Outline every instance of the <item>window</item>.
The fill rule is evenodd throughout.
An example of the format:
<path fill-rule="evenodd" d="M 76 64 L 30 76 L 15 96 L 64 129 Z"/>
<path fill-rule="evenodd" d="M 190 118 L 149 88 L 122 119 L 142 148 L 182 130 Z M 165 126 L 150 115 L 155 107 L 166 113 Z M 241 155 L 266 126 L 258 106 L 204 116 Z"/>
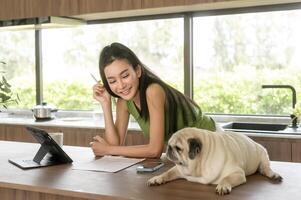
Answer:
<path fill-rule="evenodd" d="M 301 15 L 301 10 L 286 10 L 281 11 L 234 14 L 210 16 L 193 16 L 193 88 L 194 100 L 202 106 L 203 112 L 229 114 L 261 114 L 286 115 L 291 113 L 292 97 L 290 90 L 282 89 L 261 89 L 263 84 L 292 85 L 297 89 L 297 99 L 301 99 L 301 66 L 298 59 L 301 55 L 301 43 L 299 35 L 301 35 L 301 24 L 297 22 Z M 88 25 L 75 28 L 47 29 L 42 29 L 43 91 L 43 100 L 61 109 L 70 110 L 93 110 L 92 86 L 94 82 L 90 73 L 99 79 L 98 64 L 98 58 L 100 51 L 104 46 L 116 41 L 124 44 L 131 48 L 146 65 L 165 81 L 181 91 L 184 92 L 183 67 L 183 47 L 184 19 L 176 18 L 133 21 Z M 20 96 L 21 101 L 18 105 L 14 104 L 8 106 L 12 108 L 31 108 L 35 103 L 35 72 L 34 29 L 25 31 L 6 31 L 0 32 L 0 61 L 6 62 L 0 66 L 12 87 L 13 91 Z"/>
<path fill-rule="evenodd" d="M 292 109 L 292 94 L 290 90 L 280 89 L 262 89 L 260 85 L 267 84 L 288 84 L 296 87 L 298 98 L 301 99 L 301 67 L 300 63 L 301 51 L 301 26 L 300 22 L 301 14 L 301 10 L 289 10 L 287 11 L 261 12 L 255 13 L 197 17 L 193 18 L 194 24 L 194 42 L 193 46 L 194 54 L 193 58 L 194 70 L 194 98 L 201 106 L 205 112 L 231 114 L 269 114 L 286 115 L 290 113 Z"/>
<path fill-rule="evenodd" d="M 0 61 L 6 64 L 1 63 L 0 66 L 1 75 L 3 75 L 11 86 L 11 90 L 13 91 L 13 99 L 17 93 L 20 98 L 19 104 L 12 103 L 8 104 L 8 108 L 19 108 L 17 109 L 32 108 L 35 104 L 36 99 L 35 82 L 35 46 L 34 42 L 35 36 L 35 32 L 32 30 L 28 30 L 24 31 L 0 31 Z"/>
<path fill-rule="evenodd" d="M 89 25 L 78 28 L 64 29 L 50 29 L 42 30 L 43 73 L 44 93 L 44 101 L 55 105 L 59 108 L 69 110 L 88 110 L 93 108 L 92 88 L 94 81 L 89 73 L 92 73 L 95 77 L 100 78 L 98 70 L 98 57 L 100 52 L 103 47 L 113 42 L 120 42 L 126 45 L 134 51 L 143 63 L 156 73 L 161 78 L 181 91 L 184 91 L 183 68 L 183 18 L 174 18 L 172 19 L 148 20 L 142 21 L 124 22 L 105 24 Z"/>

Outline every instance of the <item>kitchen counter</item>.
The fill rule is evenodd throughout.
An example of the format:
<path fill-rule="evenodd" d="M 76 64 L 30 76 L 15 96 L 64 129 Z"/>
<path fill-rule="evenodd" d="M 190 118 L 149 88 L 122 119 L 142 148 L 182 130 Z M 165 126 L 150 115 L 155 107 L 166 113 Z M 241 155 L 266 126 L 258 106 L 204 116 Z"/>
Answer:
<path fill-rule="evenodd" d="M 78 113 L 72 113 L 68 115 L 59 115 L 53 120 L 42 122 L 37 122 L 33 119 L 32 115 L 22 116 L 11 115 L 7 116 L 0 116 L 0 140 L 27 142 L 35 142 L 26 129 L 26 126 L 35 126 L 50 132 L 64 132 L 64 145 L 81 146 L 89 146 L 89 144 L 93 139 L 94 136 L 104 134 L 104 122 L 102 116 L 94 116 L 90 111 L 90 114 L 79 116 Z M 265 133 L 258 133 L 246 132 L 240 134 L 245 134 L 255 141 L 263 145 L 267 150 L 272 160 L 296 162 L 301 162 L 301 135 L 296 134 L 292 135 L 281 133 L 277 134 Z M 128 132 L 125 143 L 125 145 L 139 145 L 148 143 L 148 138 L 145 138 L 136 122 L 130 120 Z"/>
<path fill-rule="evenodd" d="M 104 121 L 103 117 L 99 114 L 95 116 L 94 117 L 92 112 L 82 114 L 78 114 L 78 112 L 70 112 L 66 113 L 62 112 L 57 116 L 50 120 L 35 120 L 32 114 L 24 113 L 26 114 L 14 114 L 0 113 L 0 124 L 21 125 L 44 126 L 60 127 L 85 128 L 99 128 L 103 129 L 104 127 Z M 134 130 L 141 130 L 137 123 L 133 122 L 130 121 L 129 125 L 129 129 Z"/>
<path fill-rule="evenodd" d="M 243 132 L 236 131 L 242 134 L 246 135 L 250 137 L 258 137 L 271 138 L 275 138 L 292 139 L 301 139 L 301 132 L 299 127 L 298 130 L 298 134 L 287 134 L 287 133 L 282 131 L 278 131 L 278 133 L 269 133 L 254 131 L 255 132 L 247 131 L 241 131 Z M 218 124 L 221 128 L 224 124 L 228 124 L 226 123 L 219 123 Z M 300 131 L 300 135 L 299 133 Z"/>
<path fill-rule="evenodd" d="M 0 113 L 0 124 L 17 125 L 45 126 L 50 127 L 83 128 L 104 129 L 104 120 L 101 114 L 99 112 L 96 116 L 91 112 L 74 112 L 70 111 L 66 112 L 62 111 L 57 113 L 55 118 L 51 120 L 47 121 L 36 121 L 30 112 L 26 112 L 21 114 L 16 114 Z M 232 116 L 226 116 L 222 117 L 219 115 L 215 116 L 214 114 L 213 118 L 217 121 L 220 126 L 225 123 L 225 120 L 242 120 L 246 121 L 251 120 L 258 122 L 266 122 L 269 120 L 273 123 L 289 123 L 287 119 L 271 117 L 272 118 L 262 117 L 255 117 L 241 116 L 237 119 Z M 301 139 L 301 135 L 296 135 L 281 133 L 277 134 L 263 133 L 242 133 L 248 136 L 261 137 L 276 138 L 297 139 Z M 135 121 L 130 118 L 129 126 L 129 130 L 141 131 L 140 127 Z"/>
<path fill-rule="evenodd" d="M 39 146 L 31 143 L 9 142 L 0 141 L 0 192 L 2 200 L 12 200 L 16 199 L 20 200 L 55 199 L 75 200 L 102 199 L 112 200 L 119 199 L 154 199 L 158 200 L 173 199 L 177 200 L 196 199 L 200 200 L 204 199 L 208 200 L 212 199 L 251 200 L 269 199 L 278 200 L 284 199 L 289 200 L 301 199 L 301 196 L 299 184 L 301 180 L 301 163 L 277 162 L 271 162 L 271 167 L 283 177 L 283 183 L 276 184 L 259 174 L 255 174 L 247 177 L 247 183 L 237 187 L 232 190 L 231 194 L 224 196 L 219 196 L 215 194 L 215 186 L 189 182 L 183 179 L 170 182 L 160 186 L 147 187 L 146 183 L 148 179 L 169 169 L 173 164 L 163 159 L 166 164 L 164 167 L 153 173 L 136 173 L 136 165 L 115 173 L 75 170 L 72 169 L 72 165 L 76 163 L 92 161 L 94 156 L 89 148 L 66 146 L 63 147 L 67 154 L 74 160 L 73 164 L 66 164 L 43 168 L 27 170 L 23 170 L 9 163 L 8 160 L 10 158 L 34 155 Z"/>

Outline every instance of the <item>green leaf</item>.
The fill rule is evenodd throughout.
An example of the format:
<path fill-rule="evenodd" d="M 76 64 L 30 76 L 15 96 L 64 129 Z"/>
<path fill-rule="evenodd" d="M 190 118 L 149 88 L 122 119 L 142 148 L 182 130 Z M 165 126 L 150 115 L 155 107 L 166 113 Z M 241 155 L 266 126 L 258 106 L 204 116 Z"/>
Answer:
<path fill-rule="evenodd" d="M 11 85 L 9 84 L 4 76 L 2 76 L 3 83 L 8 87 L 11 87 Z"/>
<path fill-rule="evenodd" d="M 19 95 L 17 93 L 16 97 L 17 95 L 16 103 L 19 103 L 21 101 Z"/>

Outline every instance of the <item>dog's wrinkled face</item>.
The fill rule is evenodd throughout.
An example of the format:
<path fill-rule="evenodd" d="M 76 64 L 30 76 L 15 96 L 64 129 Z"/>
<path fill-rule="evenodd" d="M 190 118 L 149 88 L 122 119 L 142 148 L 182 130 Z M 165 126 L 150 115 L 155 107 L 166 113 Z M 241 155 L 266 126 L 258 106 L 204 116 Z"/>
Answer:
<path fill-rule="evenodd" d="M 188 132 L 181 130 L 177 132 L 173 134 L 173 135 L 168 142 L 167 150 L 166 152 L 167 158 L 173 162 L 178 165 L 187 166 L 188 166 L 190 162 L 195 160 L 195 159 L 199 154 L 202 148 L 202 144 L 199 138 L 194 136 Z"/>

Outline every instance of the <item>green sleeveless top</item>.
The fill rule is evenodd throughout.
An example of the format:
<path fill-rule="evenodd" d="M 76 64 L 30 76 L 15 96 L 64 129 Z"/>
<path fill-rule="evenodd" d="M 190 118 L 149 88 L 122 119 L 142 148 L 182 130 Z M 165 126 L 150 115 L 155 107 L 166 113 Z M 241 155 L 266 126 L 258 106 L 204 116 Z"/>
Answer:
<path fill-rule="evenodd" d="M 198 116 L 196 120 L 193 120 L 192 116 L 184 116 L 188 119 L 188 127 L 193 127 L 215 131 L 216 129 L 214 120 L 210 117 L 202 114 L 202 112 L 200 109 L 196 108 L 197 110 Z M 127 102 L 127 107 L 129 112 L 134 118 L 137 122 L 142 130 L 145 137 L 149 137 L 149 131 L 150 125 L 149 120 L 144 120 L 141 116 L 137 108 L 132 100 L 128 101 Z M 169 112 L 165 112 L 165 141 L 168 141 L 169 125 Z M 184 126 L 184 120 L 180 110 L 179 112 L 178 110 L 177 125 L 177 130 L 187 127 L 187 126 Z"/>

